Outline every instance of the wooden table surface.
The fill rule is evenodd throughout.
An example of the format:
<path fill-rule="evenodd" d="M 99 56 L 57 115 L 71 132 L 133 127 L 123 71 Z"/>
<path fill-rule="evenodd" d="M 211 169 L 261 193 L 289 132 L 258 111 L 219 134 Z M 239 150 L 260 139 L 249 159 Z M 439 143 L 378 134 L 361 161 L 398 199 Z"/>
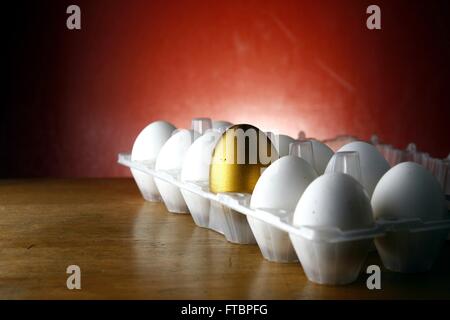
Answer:
<path fill-rule="evenodd" d="M 382 289 L 370 291 L 366 287 L 367 275 L 362 274 L 356 283 L 338 287 L 317 285 L 308 281 L 300 265 L 271 263 L 263 259 L 256 245 L 238 245 L 227 242 L 222 235 L 196 226 L 189 215 L 168 214 L 163 204 L 145 202 L 141 197 L 132 179 L 32 180 L 0 180 L 0 299 L 343 299 L 412 298 L 450 298 L 450 246 L 447 242 L 439 259 L 431 272 L 422 274 L 398 274 L 382 270 Z M 68 290 L 66 286 L 66 267 L 75 264 L 81 267 L 81 290 Z M 381 264 L 376 253 L 371 253 L 366 264 Z"/>

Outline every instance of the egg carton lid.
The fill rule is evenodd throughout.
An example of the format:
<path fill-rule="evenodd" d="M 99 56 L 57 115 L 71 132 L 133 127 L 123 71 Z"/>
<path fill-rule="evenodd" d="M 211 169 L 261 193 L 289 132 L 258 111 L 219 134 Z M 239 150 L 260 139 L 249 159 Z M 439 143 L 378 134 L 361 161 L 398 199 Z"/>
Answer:
<path fill-rule="evenodd" d="M 132 161 L 130 153 L 119 153 L 118 158 L 118 163 L 130 168 L 138 170 L 167 182 L 173 185 L 196 194 L 204 198 L 217 202 L 242 214 L 253 217 L 257 219 L 265 222 L 274 227 L 289 233 L 292 236 L 299 236 L 310 240 L 327 242 L 328 243 L 335 243 L 368 239 L 383 236 L 391 232 L 422 232 L 440 230 L 450 230 L 450 218 L 433 221 L 424 221 L 418 218 L 411 219 L 381 220 L 376 220 L 373 227 L 349 230 L 343 230 L 339 228 L 330 226 L 325 227 L 309 226 L 294 226 L 288 217 L 292 216 L 292 212 L 262 208 L 250 208 L 250 204 L 251 194 L 239 193 L 211 193 L 206 182 L 195 182 L 191 181 L 183 182 L 179 180 L 180 170 L 163 171 L 154 169 L 155 162 L 149 161 Z"/>

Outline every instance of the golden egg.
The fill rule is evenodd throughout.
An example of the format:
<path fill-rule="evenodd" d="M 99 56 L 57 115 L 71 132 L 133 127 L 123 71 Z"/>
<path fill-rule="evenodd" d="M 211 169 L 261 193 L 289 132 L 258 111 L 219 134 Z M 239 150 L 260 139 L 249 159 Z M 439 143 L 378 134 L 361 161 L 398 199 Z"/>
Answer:
<path fill-rule="evenodd" d="M 215 193 L 224 192 L 229 192 L 252 193 L 257 181 L 261 174 L 263 169 L 267 167 L 278 158 L 278 154 L 271 141 L 264 132 L 253 126 L 246 124 L 239 124 L 231 127 L 226 130 L 218 141 L 213 151 L 210 169 L 210 179 L 209 181 L 210 191 Z"/>

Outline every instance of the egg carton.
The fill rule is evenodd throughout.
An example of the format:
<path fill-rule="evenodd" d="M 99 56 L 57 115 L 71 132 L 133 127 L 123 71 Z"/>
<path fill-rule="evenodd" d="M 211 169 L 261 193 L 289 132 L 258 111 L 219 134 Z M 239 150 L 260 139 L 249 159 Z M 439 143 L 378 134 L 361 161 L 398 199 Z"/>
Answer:
<path fill-rule="evenodd" d="M 122 153 L 118 157 L 118 162 L 125 166 L 139 171 L 172 188 L 186 200 L 186 208 L 176 207 L 171 199 L 162 199 L 170 212 L 183 213 L 190 213 L 194 221 L 198 226 L 211 229 L 224 235 L 229 242 L 240 244 L 257 244 L 266 259 L 277 262 L 293 262 L 299 259 L 309 280 L 322 284 L 345 284 L 354 281 L 359 274 L 366 257 L 375 240 L 379 252 L 386 267 L 391 270 L 401 272 L 413 272 L 429 269 L 440 250 L 440 244 L 450 230 L 450 219 L 435 221 L 423 221 L 419 219 L 385 220 L 377 220 L 372 228 L 353 230 L 343 230 L 331 227 L 320 227 L 294 226 L 288 217 L 292 217 L 292 212 L 260 208 L 254 209 L 249 207 L 251 195 L 242 193 L 211 193 L 207 182 L 182 182 L 178 171 L 159 171 L 154 169 L 154 163 L 142 161 L 131 161 L 131 155 Z M 384 248 L 392 241 L 396 241 L 395 254 Z M 257 242 L 253 232 L 258 233 Z"/>

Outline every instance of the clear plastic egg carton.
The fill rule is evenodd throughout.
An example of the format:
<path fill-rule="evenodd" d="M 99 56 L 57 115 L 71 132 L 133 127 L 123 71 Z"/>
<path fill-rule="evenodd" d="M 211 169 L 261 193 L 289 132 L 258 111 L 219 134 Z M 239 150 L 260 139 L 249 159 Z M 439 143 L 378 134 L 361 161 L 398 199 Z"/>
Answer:
<path fill-rule="evenodd" d="M 377 220 L 372 228 L 353 230 L 342 230 L 335 228 L 295 227 L 287 217 L 292 217 L 291 213 L 271 210 L 253 209 L 249 206 L 251 195 L 239 193 L 211 193 L 206 182 L 182 182 L 179 178 L 179 172 L 166 172 L 154 170 L 154 163 L 132 161 L 130 154 L 119 154 L 118 163 L 143 173 L 176 189 L 182 194 L 188 209 L 174 207 L 170 199 L 163 199 L 169 211 L 190 213 L 194 221 L 198 226 L 211 229 L 224 235 L 229 242 L 240 244 L 256 244 L 252 229 L 264 235 L 258 237 L 258 246 L 266 259 L 278 262 L 293 262 L 299 260 L 309 280 L 317 283 L 338 285 L 350 283 L 356 280 L 369 251 L 373 248 L 373 239 L 377 241 L 377 248 L 384 264 L 388 269 L 399 272 L 415 272 L 429 268 L 438 255 L 443 242 L 450 229 L 450 219 L 435 221 L 423 221 L 419 219 L 409 219 L 385 221 Z M 395 250 L 384 250 L 385 245 L 393 241 L 398 244 Z M 253 224 L 251 229 L 249 222 Z"/>
<path fill-rule="evenodd" d="M 153 162 L 137 161 L 132 161 L 130 154 L 119 154 L 118 162 L 132 169 L 138 170 L 150 176 L 155 180 L 159 187 L 177 189 L 169 192 L 172 198 L 165 197 L 166 192 L 161 192 L 161 198 L 169 212 L 174 213 L 190 213 L 194 221 L 198 226 L 208 228 L 224 235 L 227 240 L 233 243 L 242 244 L 257 244 L 245 215 L 234 210 L 230 203 L 237 203 L 239 206 L 248 207 L 251 195 L 239 193 L 230 193 L 214 194 L 209 191 L 208 183 L 196 182 L 181 182 L 179 178 L 181 172 L 177 171 L 155 171 Z M 182 195 L 184 199 L 178 199 L 178 192 Z"/>

